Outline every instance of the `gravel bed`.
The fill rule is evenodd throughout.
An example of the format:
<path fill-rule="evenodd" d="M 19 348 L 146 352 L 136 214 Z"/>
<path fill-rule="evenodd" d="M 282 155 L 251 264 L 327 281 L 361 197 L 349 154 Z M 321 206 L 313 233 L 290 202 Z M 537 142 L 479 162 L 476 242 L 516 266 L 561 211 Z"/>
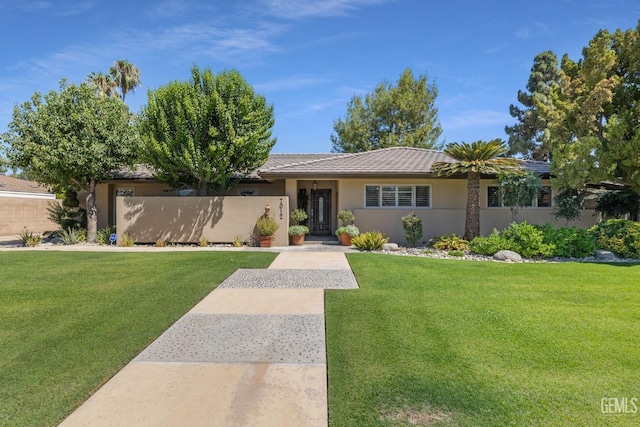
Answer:
<path fill-rule="evenodd" d="M 416 247 L 412 248 L 400 247 L 396 250 L 366 251 L 373 253 L 379 253 L 400 256 L 409 256 L 444 259 L 482 261 L 503 262 L 512 262 L 510 261 L 499 261 L 490 256 L 479 255 L 479 254 L 465 252 L 465 255 L 461 257 L 449 256 L 447 251 L 437 250 L 427 247 Z M 617 258 L 608 260 L 603 259 L 599 259 L 593 256 L 582 258 L 561 258 L 557 257 L 545 259 L 531 259 L 523 258 L 522 262 L 527 263 L 541 263 L 574 262 L 605 263 L 631 263 L 640 262 L 638 259 Z"/>
<path fill-rule="evenodd" d="M 221 284 L 217 287 L 222 288 L 312 288 L 335 289 L 357 289 L 358 285 L 351 270 L 315 270 L 293 269 L 238 269 Z"/>

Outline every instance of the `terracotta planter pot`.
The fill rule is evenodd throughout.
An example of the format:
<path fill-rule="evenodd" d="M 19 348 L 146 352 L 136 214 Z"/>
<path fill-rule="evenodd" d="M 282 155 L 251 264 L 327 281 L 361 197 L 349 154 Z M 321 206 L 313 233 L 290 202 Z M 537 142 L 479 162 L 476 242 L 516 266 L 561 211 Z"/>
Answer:
<path fill-rule="evenodd" d="M 351 237 L 349 234 L 345 233 L 341 233 L 340 237 L 340 241 L 341 245 L 347 246 L 351 246 L 352 245 L 351 241 Z"/>
<path fill-rule="evenodd" d="M 260 247 L 270 247 L 272 246 L 273 236 L 261 236 L 259 237 L 260 243 Z"/>
<path fill-rule="evenodd" d="M 304 242 L 305 235 L 304 234 L 301 234 L 297 235 L 291 235 L 291 241 L 293 245 L 302 245 Z"/>

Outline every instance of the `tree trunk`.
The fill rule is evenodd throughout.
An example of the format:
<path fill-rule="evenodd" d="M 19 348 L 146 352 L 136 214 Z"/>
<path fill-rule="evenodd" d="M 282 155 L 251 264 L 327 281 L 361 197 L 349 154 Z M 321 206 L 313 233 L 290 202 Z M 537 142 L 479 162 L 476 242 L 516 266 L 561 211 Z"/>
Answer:
<path fill-rule="evenodd" d="M 469 241 L 480 235 L 480 195 L 479 191 L 480 181 L 480 174 L 476 172 L 468 172 L 468 188 L 464 239 Z"/>
<path fill-rule="evenodd" d="M 87 242 L 94 242 L 97 232 L 97 211 L 95 189 L 96 191 L 96 182 L 92 179 L 86 189 L 86 204 L 87 226 Z"/>

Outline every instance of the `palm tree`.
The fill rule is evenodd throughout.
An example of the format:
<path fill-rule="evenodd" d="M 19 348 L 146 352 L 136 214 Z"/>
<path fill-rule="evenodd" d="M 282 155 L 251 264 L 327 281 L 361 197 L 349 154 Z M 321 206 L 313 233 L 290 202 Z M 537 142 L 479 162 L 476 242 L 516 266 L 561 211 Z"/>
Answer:
<path fill-rule="evenodd" d="M 520 161 L 516 159 L 502 157 L 508 150 L 501 139 L 495 139 L 488 142 L 479 140 L 470 144 L 466 143 L 452 143 L 445 148 L 444 152 L 456 161 L 451 163 L 447 162 L 437 162 L 432 165 L 431 172 L 437 176 L 448 176 L 458 174 L 463 174 L 467 176 L 468 188 L 464 238 L 470 240 L 480 235 L 480 179 L 482 174 L 495 175 L 502 173 L 518 173 Z"/>
<path fill-rule="evenodd" d="M 113 96 L 118 97 L 117 88 L 116 82 L 108 75 L 101 72 L 92 72 L 86 79 L 86 83 L 95 88 L 97 93 L 99 97 L 106 96 L 111 97 Z"/>
<path fill-rule="evenodd" d="M 123 103 L 125 100 L 126 94 L 130 91 L 135 91 L 136 87 L 141 85 L 140 74 L 140 70 L 133 64 L 126 60 L 116 60 L 113 65 L 109 70 L 109 72 L 117 86 L 120 90 Z"/>

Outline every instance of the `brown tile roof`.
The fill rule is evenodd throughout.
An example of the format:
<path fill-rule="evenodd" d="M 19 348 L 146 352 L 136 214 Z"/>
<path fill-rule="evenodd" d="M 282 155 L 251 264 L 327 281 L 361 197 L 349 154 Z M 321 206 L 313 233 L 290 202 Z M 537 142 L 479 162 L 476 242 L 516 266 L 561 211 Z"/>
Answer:
<path fill-rule="evenodd" d="M 21 179 L 10 176 L 0 175 L 0 191 L 5 191 L 25 193 L 52 194 L 51 193 L 48 188 L 37 183 L 32 181 L 26 180 Z"/>
<path fill-rule="evenodd" d="M 359 153 L 332 154 L 321 157 L 306 159 L 301 154 L 298 160 L 285 165 L 279 164 L 272 166 L 266 164 L 257 172 L 263 177 L 290 176 L 302 174 L 306 175 L 327 176 L 325 175 L 338 176 L 390 175 L 417 175 L 428 173 L 435 162 L 453 162 L 452 158 L 440 151 L 407 147 L 394 147 Z"/>

